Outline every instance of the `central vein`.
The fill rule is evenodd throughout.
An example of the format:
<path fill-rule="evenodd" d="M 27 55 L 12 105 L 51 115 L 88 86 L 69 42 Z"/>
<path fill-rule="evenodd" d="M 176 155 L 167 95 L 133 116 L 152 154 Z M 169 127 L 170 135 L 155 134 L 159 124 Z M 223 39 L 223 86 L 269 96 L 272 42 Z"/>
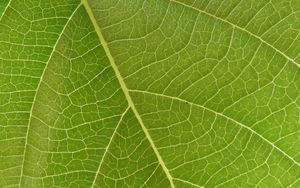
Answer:
<path fill-rule="evenodd" d="M 135 106 L 129 93 L 129 91 L 125 83 L 123 78 L 120 73 L 113 57 L 110 51 L 107 43 L 101 31 L 101 29 L 95 18 L 91 8 L 87 0 L 82 0 L 82 4 L 83 4 L 91 20 L 96 32 L 108 58 L 111 65 L 114 71 L 122 89 L 125 96 L 127 100 L 128 104 L 134 113 L 136 117 L 150 144 L 156 156 L 166 175 L 170 182 L 172 188 L 176 188 L 173 182 L 173 179 L 171 175 L 157 149 L 150 135 L 141 118 Z"/>

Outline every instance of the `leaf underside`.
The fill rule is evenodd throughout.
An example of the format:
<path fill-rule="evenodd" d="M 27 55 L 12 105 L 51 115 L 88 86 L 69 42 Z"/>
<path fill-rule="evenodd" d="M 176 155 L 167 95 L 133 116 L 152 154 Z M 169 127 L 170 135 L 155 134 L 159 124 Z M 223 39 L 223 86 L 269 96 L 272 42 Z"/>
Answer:
<path fill-rule="evenodd" d="M 300 0 L 232 0 L 228 1 L 210 0 L 81 0 L 54 0 L 48 1 L 26 0 L 1 0 L 0 6 L 0 187 L 154 187 L 158 188 L 173 187 L 300 187 L 300 23 Z"/>

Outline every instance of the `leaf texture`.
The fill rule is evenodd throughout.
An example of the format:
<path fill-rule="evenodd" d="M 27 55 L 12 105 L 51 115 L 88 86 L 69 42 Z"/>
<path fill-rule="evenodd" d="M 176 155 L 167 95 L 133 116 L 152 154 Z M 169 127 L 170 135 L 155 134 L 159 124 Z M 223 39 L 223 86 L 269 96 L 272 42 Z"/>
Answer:
<path fill-rule="evenodd" d="M 173 187 L 300 187 L 300 56 L 300 0 L 237 0 L 223 1 L 159 0 L 155 1 L 141 0 L 55 0 L 47 1 L 25 0 L 2 0 L 0 6 L 0 187 Z"/>

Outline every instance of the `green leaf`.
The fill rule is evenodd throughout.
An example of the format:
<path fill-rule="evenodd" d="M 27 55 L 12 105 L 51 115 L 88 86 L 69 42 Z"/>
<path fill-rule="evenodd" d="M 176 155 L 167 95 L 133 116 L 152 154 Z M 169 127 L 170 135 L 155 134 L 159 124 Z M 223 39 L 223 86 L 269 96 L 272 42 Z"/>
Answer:
<path fill-rule="evenodd" d="M 300 187 L 300 21 L 300 0 L 231 0 L 227 1 L 211 0 L 129 0 L 53 0 L 49 1 L 27 0 L 1 0 L 0 6 L 0 187 L 81 187 L 153 187 L 157 188 L 216 187 Z"/>

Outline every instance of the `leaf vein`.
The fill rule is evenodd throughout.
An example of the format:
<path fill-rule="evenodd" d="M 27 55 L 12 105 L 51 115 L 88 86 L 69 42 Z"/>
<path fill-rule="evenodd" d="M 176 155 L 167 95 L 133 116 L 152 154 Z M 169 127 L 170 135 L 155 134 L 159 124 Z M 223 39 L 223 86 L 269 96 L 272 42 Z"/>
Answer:
<path fill-rule="evenodd" d="M 300 68 L 300 64 L 296 63 L 295 60 L 290 57 L 283 52 L 278 49 L 274 46 L 266 41 L 261 37 L 251 32 L 246 29 L 235 24 L 229 21 L 217 16 L 200 9 L 186 4 L 182 2 L 180 2 L 176 0 L 169 0 L 172 2 L 198 11 L 211 17 L 221 21 L 230 25 L 238 29 L 247 33 L 253 37 L 259 40 L 263 43 L 270 47 L 278 53 L 287 59 L 292 63 L 296 65 L 299 69 Z"/>
<path fill-rule="evenodd" d="M 0 21 L 1 21 L 7 10 L 10 5 L 10 4 L 12 0 L 8 0 L 10 1 L 7 3 L 7 5 L 2 13 L 0 17 Z"/>
<path fill-rule="evenodd" d="M 174 100 L 180 101 L 188 104 L 194 106 L 204 109 L 231 121 L 239 125 L 244 128 L 253 133 L 259 137 L 268 144 L 274 148 L 285 156 L 289 159 L 295 164 L 299 167 L 300 167 L 300 164 L 296 161 L 290 156 L 274 144 L 264 137 L 254 130 L 242 123 L 222 113 L 216 111 L 212 109 L 206 107 L 199 104 L 194 103 L 184 99 L 177 97 L 163 94 L 151 92 L 150 91 L 134 90 L 130 90 L 132 89 L 128 90 L 131 92 L 142 93 L 150 95 L 158 96 L 168 98 Z"/>
<path fill-rule="evenodd" d="M 115 129 L 113 133 L 105 150 L 102 157 L 97 170 L 93 181 L 92 187 L 94 187 L 94 186 L 96 182 L 97 176 L 99 173 L 105 157 L 112 142 L 117 131 L 119 127 L 122 122 L 123 119 L 125 115 L 129 109 L 131 107 L 127 107 L 126 109 L 121 116 L 118 123 L 117 124 Z"/>
<path fill-rule="evenodd" d="M 87 0 L 83 0 L 81 1 L 85 8 L 89 16 L 92 23 L 101 43 L 110 63 L 113 69 L 121 87 L 128 103 L 128 104 L 134 113 L 140 125 L 154 152 L 168 179 L 172 188 L 176 188 L 173 182 L 173 178 L 170 173 L 160 155 L 150 135 L 141 118 L 133 102 L 129 93 L 129 91 L 119 70 L 111 53 L 107 43 L 97 22 L 94 16 L 91 8 Z"/>
<path fill-rule="evenodd" d="M 29 120 L 26 135 L 25 140 L 25 144 L 23 154 L 23 160 L 21 168 L 21 173 L 19 182 L 19 186 L 23 185 L 22 184 L 22 180 L 24 175 L 24 168 L 26 151 L 28 143 L 28 136 L 31 122 L 33 113 L 34 106 L 37 96 L 37 94 L 41 85 L 44 75 L 51 59 L 56 49 L 57 44 L 58 46 L 59 41 L 65 30 L 69 24 L 74 15 L 81 6 L 81 4 L 79 4 L 70 16 L 68 20 L 62 30 L 55 43 L 51 53 L 49 56 L 48 60 L 44 68 L 38 84 L 37 87 L 36 93 L 35 93 L 30 111 Z"/>

